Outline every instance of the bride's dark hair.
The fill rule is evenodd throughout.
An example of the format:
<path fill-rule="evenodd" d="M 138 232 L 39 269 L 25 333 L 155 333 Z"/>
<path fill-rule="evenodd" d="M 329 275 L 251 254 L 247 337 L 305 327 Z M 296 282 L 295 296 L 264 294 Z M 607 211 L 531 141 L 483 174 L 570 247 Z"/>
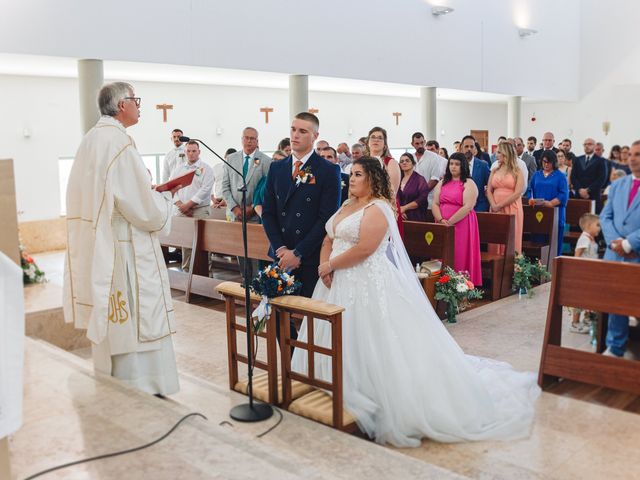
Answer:
<path fill-rule="evenodd" d="M 391 185 L 389 176 L 386 170 L 378 159 L 370 156 L 363 156 L 353 162 L 353 165 L 359 165 L 363 168 L 369 182 L 372 191 L 372 195 L 374 198 L 385 199 L 394 205 L 394 196 L 391 190 Z"/>

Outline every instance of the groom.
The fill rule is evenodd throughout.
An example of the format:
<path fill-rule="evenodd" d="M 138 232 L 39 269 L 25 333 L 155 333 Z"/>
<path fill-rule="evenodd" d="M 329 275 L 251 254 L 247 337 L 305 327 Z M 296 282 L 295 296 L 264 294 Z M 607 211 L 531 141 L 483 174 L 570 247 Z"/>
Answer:
<path fill-rule="evenodd" d="M 321 245 L 325 235 L 325 223 L 337 210 L 340 204 L 341 179 L 339 166 L 331 163 L 316 154 L 313 149 L 314 141 L 318 138 L 319 120 L 314 114 L 303 112 L 294 117 L 290 134 L 292 154 L 285 159 L 271 164 L 266 183 L 262 219 L 265 232 L 270 242 L 269 255 L 277 261 L 281 267 L 292 272 L 302 284 L 301 296 L 311 297 L 318 279 L 318 269 Z M 292 321 L 291 326 L 291 338 L 296 339 L 297 333 Z"/>

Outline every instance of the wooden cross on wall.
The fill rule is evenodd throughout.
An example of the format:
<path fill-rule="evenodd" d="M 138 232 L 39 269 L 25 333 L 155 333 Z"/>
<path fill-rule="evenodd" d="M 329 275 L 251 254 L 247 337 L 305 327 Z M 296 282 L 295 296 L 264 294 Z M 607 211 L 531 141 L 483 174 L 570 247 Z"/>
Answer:
<path fill-rule="evenodd" d="M 308 111 L 309 113 L 316 114 L 320 111 L 319 110 L 315 108 L 309 108 Z"/>
<path fill-rule="evenodd" d="M 262 107 L 261 109 L 260 107 L 260 112 L 265 113 L 265 123 L 269 124 L 269 113 L 274 111 L 274 109 L 270 107 Z"/>
<path fill-rule="evenodd" d="M 167 123 L 167 110 L 171 110 L 173 109 L 173 105 L 164 103 L 166 104 L 162 104 L 156 105 L 156 109 L 161 110 L 163 110 L 163 122 Z"/>
<path fill-rule="evenodd" d="M 403 114 L 400 112 L 393 112 L 393 114 L 391 115 L 395 116 L 396 121 L 396 125 L 399 125 L 399 117 Z"/>

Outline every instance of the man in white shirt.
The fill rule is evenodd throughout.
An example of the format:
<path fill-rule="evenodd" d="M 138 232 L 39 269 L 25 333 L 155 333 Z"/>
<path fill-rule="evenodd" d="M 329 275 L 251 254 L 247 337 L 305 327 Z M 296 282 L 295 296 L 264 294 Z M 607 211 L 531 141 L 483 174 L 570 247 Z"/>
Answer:
<path fill-rule="evenodd" d="M 172 132 L 172 141 L 175 147 L 166 154 L 163 162 L 162 179 L 161 183 L 166 183 L 170 178 L 171 173 L 174 171 L 177 165 L 185 162 L 185 148 L 179 137 L 183 136 L 182 130 L 174 129 Z"/>
<path fill-rule="evenodd" d="M 424 142 L 424 136 L 422 139 L 415 137 L 415 133 L 411 144 L 417 143 L 418 147 L 416 147 L 416 157 L 418 157 L 418 153 L 421 152 L 420 159 L 416 161 L 415 171 L 424 177 L 428 184 L 430 191 L 428 199 L 429 208 L 431 208 L 433 197 L 433 191 L 439 180 L 443 178 L 446 171 L 448 160 L 433 152 L 420 147 L 420 141 Z"/>
<path fill-rule="evenodd" d="M 174 201 L 177 210 L 176 215 L 197 218 L 208 218 L 210 214 L 211 195 L 214 182 L 214 176 L 212 167 L 200 159 L 200 148 L 196 141 L 191 140 L 187 143 L 186 150 L 187 162 L 177 166 L 171 174 L 171 178 L 176 178 L 195 170 L 193 180 L 190 185 L 179 190 L 175 196 Z M 185 272 L 189 270 L 189 266 L 191 254 L 191 249 L 187 248 L 182 248 L 182 267 Z"/>

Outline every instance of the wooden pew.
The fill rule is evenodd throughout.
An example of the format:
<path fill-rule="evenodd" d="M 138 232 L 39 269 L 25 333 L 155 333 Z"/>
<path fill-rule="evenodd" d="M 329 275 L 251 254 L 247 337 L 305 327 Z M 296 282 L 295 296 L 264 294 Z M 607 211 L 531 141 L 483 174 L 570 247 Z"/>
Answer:
<path fill-rule="evenodd" d="M 552 259 L 557 256 L 558 229 L 558 209 L 553 207 L 533 206 L 523 205 L 523 211 L 524 215 L 523 220 L 523 236 L 528 239 L 523 239 L 523 252 L 527 257 L 540 259 L 545 266 L 551 271 L 552 265 Z M 532 235 L 543 235 L 548 238 L 542 242 L 531 239 Z"/>
<path fill-rule="evenodd" d="M 444 266 L 454 267 L 455 243 L 455 227 L 435 223 L 404 221 L 404 235 L 403 242 L 410 258 L 413 263 L 419 263 L 426 260 L 434 259 L 438 259 L 442 260 Z M 435 293 L 435 284 L 438 276 L 426 278 L 422 280 L 423 286 L 433 307 L 441 318 L 446 317 L 446 309 L 442 302 L 437 302 L 433 297 Z"/>
<path fill-rule="evenodd" d="M 499 244 L 505 246 L 505 251 L 503 255 L 491 253 L 485 251 L 481 252 L 483 287 L 493 301 L 507 296 L 512 293 L 512 283 L 515 255 L 515 216 L 503 214 L 483 212 L 476 212 L 478 223 L 481 246 L 485 244 Z"/>
<path fill-rule="evenodd" d="M 189 272 L 185 272 L 180 269 L 169 268 L 168 270 L 170 285 L 172 289 L 180 290 L 185 292 L 185 299 L 188 304 L 190 297 L 192 278 L 195 270 L 199 274 L 203 274 L 201 264 L 196 263 L 197 261 L 195 253 L 199 247 L 198 240 L 200 237 L 199 232 L 201 228 L 200 221 L 195 218 L 175 216 L 171 220 L 171 230 L 169 234 L 159 237 L 161 247 L 192 248 L 192 255 L 190 261 Z M 165 261 L 167 263 L 166 250 L 162 250 L 165 255 Z"/>
<path fill-rule="evenodd" d="M 614 389 L 640 395 L 640 362 L 601 355 L 597 353 L 569 348 L 561 345 L 563 306 L 570 306 L 593 311 L 640 317 L 640 265 L 627 263 L 575 258 L 562 256 L 554 259 L 554 268 L 538 380 L 539 385 L 544 388 L 562 378 Z M 603 315 L 603 324 L 607 315 Z"/>
<path fill-rule="evenodd" d="M 575 245 L 581 233 L 579 226 L 579 218 L 585 213 L 595 213 L 595 201 L 586 199 L 569 199 L 566 208 L 565 221 L 570 227 L 564 231 L 564 240 L 570 244 L 572 253 L 575 248 Z"/>
<path fill-rule="evenodd" d="M 201 219 L 201 228 L 199 232 L 198 251 L 191 254 L 195 259 L 195 263 L 202 265 L 208 265 L 209 252 L 234 257 L 243 255 L 242 230 L 241 222 L 228 222 L 223 220 Z M 228 270 L 217 268 L 212 271 L 213 277 L 209 276 L 208 267 L 206 274 L 194 272 L 191 284 L 191 292 L 208 297 L 222 299 L 215 289 L 221 282 L 233 279 L 239 279 L 239 271 L 235 270 Z M 274 261 L 268 256 L 269 242 L 261 224 L 247 224 L 248 248 L 248 258 L 269 261 Z"/>

